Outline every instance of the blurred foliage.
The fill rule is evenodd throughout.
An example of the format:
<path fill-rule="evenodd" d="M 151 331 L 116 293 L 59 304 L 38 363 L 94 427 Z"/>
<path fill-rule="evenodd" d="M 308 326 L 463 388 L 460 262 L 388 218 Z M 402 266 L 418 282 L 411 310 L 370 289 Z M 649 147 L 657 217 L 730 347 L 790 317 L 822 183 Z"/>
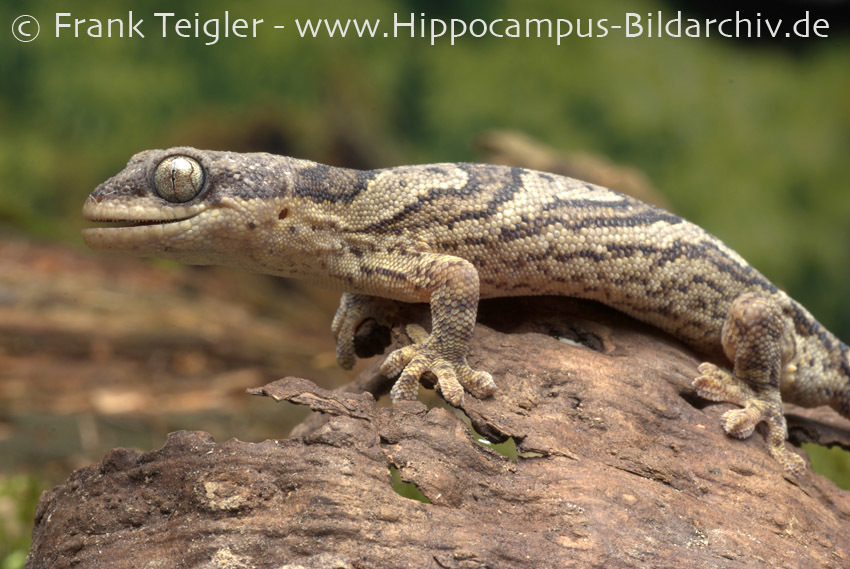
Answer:
<path fill-rule="evenodd" d="M 485 128 L 518 128 L 555 147 L 599 153 L 642 169 L 669 198 L 678 212 L 718 235 L 801 302 L 845 341 L 850 340 L 850 182 L 845 169 L 850 152 L 850 53 L 847 36 L 811 41 L 792 51 L 769 41 L 752 45 L 725 39 L 628 39 L 612 35 L 598 39 L 571 39 L 558 46 L 552 39 L 471 39 L 430 46 L 427 39 L 300 39 L 294 32 L 294 18 L 391 18 L 424 11 L 430 17 L 517 17 L 612 18 L 670 8 L 657 0 L 583 2 L 502 0 L 479 1 L 370 0 L 331 2 L 190 0 L 179 4 L 158 0 L 131 5 L 137 17 L 146 18 L 146 39 L 54 38 L 52 22 L 56 11 L 71 11 L 75 17 L 126 17 L 127 3 L 5 0 L 0 6 L 3 31 L 18 14 L 31 13 L 42 22 L 41 36 L 33 43 L 19 44 L 4 30 L 0 41 L 0 228 L 79 243 L 80 204 L 94 186 L 120 169 L 130 156 L 141 149 L 182 144 L 238 150 L 265 149 L 337 164 L 371 167 L 417 162 L 475 160 L 470 141 Z M 257 39 L 224 39 L 209 47 L 201 39 L 160 38 L 152 13 L 178 11 L 181 16 L 223 17 L 225 9 L 234 17 L 266 19 Z"/>
<path fill-rule="evenodd" d="M 4 476 L 0 474 L 0 569 L 23 569 L 30 542 L 30 536 L 33 514 L 38 499 L 45 482 L 37 476 L 21 475 Z"/>
<path fill-rule="evenodd" d="M 184 143 L 243 149 L 272 145 L 270 149 L 337 163 L 370 166 L 440 160 L 475 160 L 469 141 L 485 127 L 517 128 L 560 148 L 591 151 L 640 168 L 668 195 L 678 212 L 717 233 L 845 339 L 850 338 L 850 183 L 844 169 L 850 152 L 850 57 L 847 36 L 808 42 L 806 49 L 790 51 L 769 42 L 750 45 L 730 40 L 622 38 L 573 39 L 556 46 L 554 39 L 467 38 L 452 46 L 446 41 L 432 47 L 426 39 L 305 39 L 295 34 L 294 18 L 380 18 L 390 24 L 394 12 L 443 17 L 519 17 L 616 18 L 628 11 L 647 13 L 666 6 L 650 0 L 623 4 L 612 0 L 589 3 L 555 1 L 425 2 L 414 0 L 362 0 L 356 3 L 259 1 L 235 6 L 222 0 L 182 2 L 180 15 L 263 17 L 266 25 L 256 39 L 224 39 L 209 47 L 201 39 L 160 38 L 153 12 L 176 10 L 171 3 L 152 0 L 134 14 L 146 19 L 147 38 L 105 39 L 52 37 L 52 15 L 65 9 L 77 17 L 122 17 L 127 10 L 112 2 L 90 1 L 72 9 L 55 0 L 32 4 L 19 0 L 0 5 L 0 21 L 11 21 L 18 13 L 32 13 L 42 21 L 42 36 L 26 45 L 5 36 L 0 54 L 0 222 L 28 231 L 78 241 L 79 205 L 95 184 L 114 173 L 138 150 Z M 288 26 L 281 32 L 270 27 L 278 22 Z M 251 140 L 250 130 L 267 129 Z"/>
<path fill-rule="evenodd" d="M 808 454 L 811 460 L 813 470 L 833 480 L 840 487 L 850 491 L 850 453 L 838 447 L 827 447 L 810 443 L 804 443 L 802 446 Z"/>

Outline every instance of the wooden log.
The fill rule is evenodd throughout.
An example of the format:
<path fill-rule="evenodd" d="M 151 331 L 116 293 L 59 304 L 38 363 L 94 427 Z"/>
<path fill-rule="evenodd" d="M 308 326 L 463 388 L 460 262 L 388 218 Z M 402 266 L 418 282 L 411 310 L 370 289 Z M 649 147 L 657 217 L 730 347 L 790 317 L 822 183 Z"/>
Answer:
<path fill-rule="evenodd" d="M 146 453 L 114 449 L 99 464 L 76 471 L 67 482 L 44 495 L 39 503 L 28 568 L 153 568 L 446 568 L 673 567 L 756 568 L 795 567 L 842 568 L 850 565 L 850 494 L 812 471 L 795 479 L 770 457 L 760 433 L 742 442 L 725 436 L 719 418 L 729 405 L 703 402 L 690 391 L 699 358 L 671 338 L 599 305 L 567 299 L 499 299 L 483 303 L 469 363 L 492 372 L 500 388 L 492 398 L 480 400 L 467 396 L 462 409 L 430 408 L 418 401 L 379 407 L 371 394 L 324 390 L 307 380 L 287 377 L 253 392 L 308 406 L 321 414 L 291 438 L 255 443 L 234 440 L 218 443 L 202 432 L 173 432 L 162 449 Z M 795 411 L 790 418 L 791 434 L 846 445 L 850 439 L 847 422 L 822 409 L 808 417 Z M 518 454 L 511 459 L 480 443 L 468 424 L 491 441 L 514 441 Z M 391 468 L 420 491 L 428 502 L 407 498 L 393 490 Z M 358 380 L 380 393 L 388 383 L 375 380 L 374 368 Z"/>

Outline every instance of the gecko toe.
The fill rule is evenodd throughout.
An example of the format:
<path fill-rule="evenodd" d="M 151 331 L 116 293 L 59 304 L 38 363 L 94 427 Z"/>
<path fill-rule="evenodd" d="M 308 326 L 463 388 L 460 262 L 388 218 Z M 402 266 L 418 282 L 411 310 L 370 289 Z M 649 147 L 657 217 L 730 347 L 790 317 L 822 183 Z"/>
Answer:
<path fill-rule="evenodd" d="M 381 366 L 380 371 L 386 377 L 399 377 L 391 391 L 392 402 L 409 399 L 415 399 L 418 392 L 419 378 L 428 371 L 435 376 L 438 389 L 445 400 L 453 406 L 462 406 L 464 399 L 464 393 L 468 392 L 478 398 L 484 398 L 492 394 L 496 389 L 496 385 L 489 373 L 472 369 L 466 362 L 466 358 L 457 358 L 453 359 L 442 356 L 439 350 L 434 347 L 432 338 L 421 326 L 409 325 L 406 330 L 414 343 L 395 350 L 389 355 Z"/>
<path fill-rule="evenodd" d="M 750 437 L 754 431 L 755 427 L 762 419 L 762 415 L 760 411 L 752 406 L 745 407 L 747 408 L 730 410 L 723 414 L 722 418 L 724 431 L 729 435 L 740 439 L 744 439 Z"/>
<path fill-rule="evenodd" d="M 449 361 L 437 359 L 430 367 L 430 371 L 437 377 L 437 384 L 444 399 L 450 404 L 454 406 L 458 406 L 462 405 L 464 396 L 464 389 L 462 385 L 459 381 L 454 367 Z"/>
<path fill-rule="evenodd" d="M 701 375 L 692 381 L 692 387 L 699 396 L 707 400 L 721 402 L 727 402 L 741 406 L 745 406 L 747 402 L 755 398 L 753 390 L 743 382 L 737 379 L 729 372 L 711 363 L 701 363 L 698 369 Z"/>
<path fill-rule="evenodd" d="M 424 358 L 416 357 L 405 366 L 392 388 L 390 394 L 391 401 L 394 403 L 405 400 L 416 400 L 418 395 L 419 385 L 419 378 L 427 369 L 427 365 Z"/>
<path fill-rule="evenodd" d="M 497 390 L 497 386 L 492 377 L 488 372 L 473 369 L 467 365 L 464 365 L 459 369 L 458 378 L 461 384 L 468 392 L 477 398 L 481 399 L 490 396 Z"/>
<path fill-rule="evenodd" d="M 807 472 L 807 466 L 805 460 L 799 455 L 782 447 L 781 452 L 774 452 L 773 455 L 780 463 L 784 465 L 787 470 L 796 476 L 801 476 Z"/>
<path fill-rule="evenodd" d="M 336 358 L 338 363 L 343 369 L 350 370 L 354 365 L 356 361 L 352 335 L 350 339 L 346 337 L 341 337 L 337 340 L 336 351 Z"/>
<path fill-rule="evenodd" d="M 380 373 L 386 377 L 392 378 L 400 375 L 416 354 L 416 349 L 415 345 L 409 345 L 395 350 L 389 354 L 380 367 Z"/>

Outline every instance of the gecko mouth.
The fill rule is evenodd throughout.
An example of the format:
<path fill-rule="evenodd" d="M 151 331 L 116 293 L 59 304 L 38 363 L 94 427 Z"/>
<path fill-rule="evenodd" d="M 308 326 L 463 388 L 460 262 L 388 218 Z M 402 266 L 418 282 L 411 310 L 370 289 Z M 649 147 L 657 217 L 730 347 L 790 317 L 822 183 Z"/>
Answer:
<path fill-rule="evenodd" d="M 153 247 L 155 243 L 168 243 L 182 234 L 190 231 L 195 222 L 191 220 L 203 212 L 196 212 L 191 215 L 170 219 L 123 219 L 104 216 L 86 216 L 86 220 L 96 225 L 89 227 L 83 228 L 81 232 L 83 240 L 91 249 L 102 250 L 112 250 L 142 253 Z"/>
<path fill-rule="evenodd" d="M 128 220 L 89 218 L 87 221 L 98 224 L 97 226 L 84 229 L 101 229 L 130 228 L 157 225 L 163 225 L 177 223 L 190 219 L 196 215 L 186 217 L 173 219 Z"/>
<path fill-rule="evenodd" d="M 173 207 L 165 208 L 153 206 L 149 204 L 128 205 L 121 203 L 113 204 L 101 203 L 98 199 L 90 197 L 84 204 L 82 210 L 83 219 L 98 225 L 89 230 L 102 231 L 172 225 L 189 220 L 204 212 L 207 208 L 202 205 Z"/>

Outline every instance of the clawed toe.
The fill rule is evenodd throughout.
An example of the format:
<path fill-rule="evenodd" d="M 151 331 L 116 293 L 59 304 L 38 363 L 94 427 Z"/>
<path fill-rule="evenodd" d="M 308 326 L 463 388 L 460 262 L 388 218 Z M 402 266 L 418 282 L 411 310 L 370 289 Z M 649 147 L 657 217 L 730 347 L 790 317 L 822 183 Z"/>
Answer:
<path fill-rule="evenodd" d="M 725 412 L 722 417 L 723 423 L 723 427 L 726 433 L 737 438 L 744 439 L 751 436 L 756 426 L 761 419 L 761 413 L 753 407 L 749 407 L 742 409 L 736 409 Z"/>

